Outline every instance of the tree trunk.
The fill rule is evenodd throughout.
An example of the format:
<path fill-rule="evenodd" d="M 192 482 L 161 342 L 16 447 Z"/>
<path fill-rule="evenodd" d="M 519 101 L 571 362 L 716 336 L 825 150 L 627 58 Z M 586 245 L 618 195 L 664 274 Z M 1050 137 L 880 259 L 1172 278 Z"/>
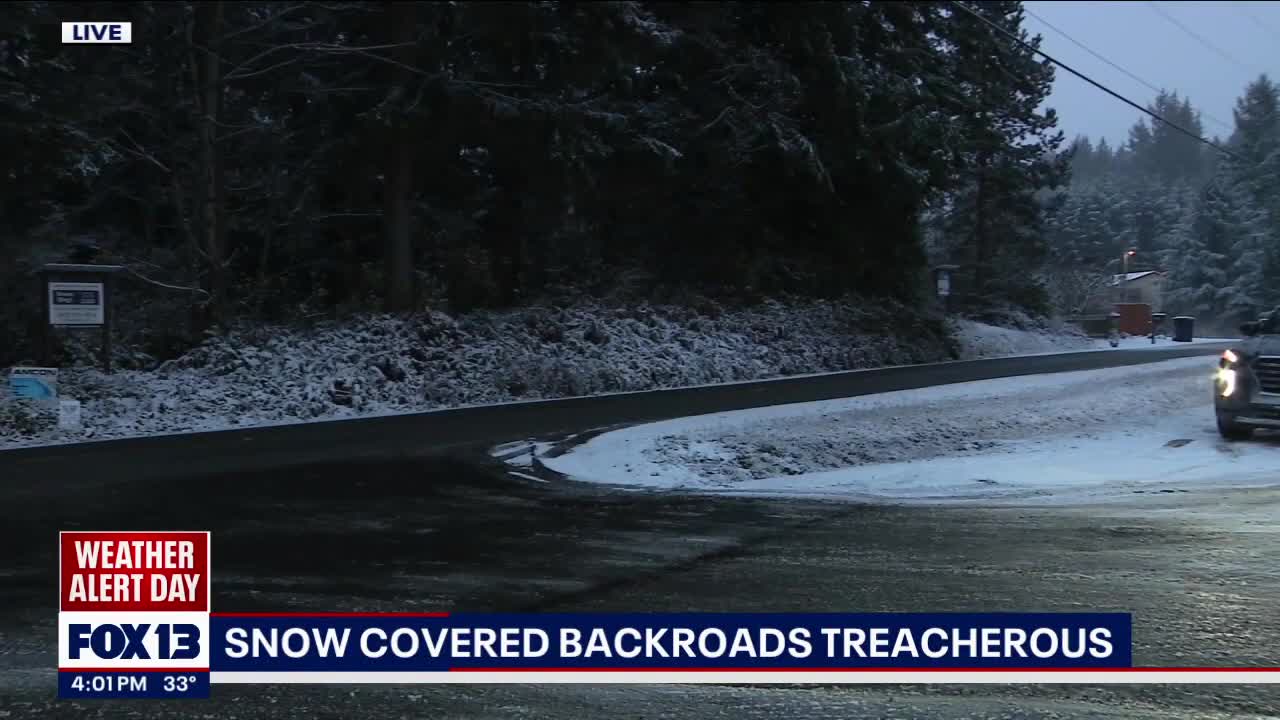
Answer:
<path fill-rule="evenodd" d="M 987 197 L 986 178 L 990 161 L 989 156 L 984 153 L 978 160 L 975 196 L 974 246 L 973 291 L 980 294 L 985 294 L 985 284 L 989 278 L 987 264 L 990 255 L 986 213 Z"/>
<path fill-rule="evenodd" d="M 388 311 L 399 312 L 410 310 L 413 304 L 413 282 L 412 211 L 412 159 L 410 153 L 400 146 L 405 139 L 402 132 L 394 132 L 389 150 L 388 167 L 385 176 L 386 205 L 385 212 L 387 295 Z"/>
<path fill-rule="evenodd" d="M 395 312 L 409 311 L 413 305 L 413 255 L 412 228 L 414 160 L 408 119 L 401 114 L 411 103 L 412 72 L 402 67 L 392 69 L 391 96 L 399 101 L 389 104 L 391 128 L 387 134 L 386 163 L 384 172 L 386 255 L 386 299 L 388 310 Z M 389 36 L 394 44 L 402 45 L 393 50 L 394 57 L 401 64 L 412 66 L 414 62 L 414 42 L 416 31 L 416 4 L 411 2 L 390 2 L 387 16 L 390 22 Z"/>
<path fill-rule="evenodd" d="M 222 159 L 217 140 L 222 107 L 222 72 L 219 48 L 225 7 L 221 0 L 216 0 L 197 5 L 196 19 L 199 37 L 204 47 L 202 61 L 198 65 L 201 69 L 197 104 L 202 114 L 200 128 L 202 199 L 202 230 L 204 250 L 208 267 L 208 284 L 210 295 L 210 308 L 214 322 L 226 321 L 229 275 L 225 237 L 225 186 Z"/>

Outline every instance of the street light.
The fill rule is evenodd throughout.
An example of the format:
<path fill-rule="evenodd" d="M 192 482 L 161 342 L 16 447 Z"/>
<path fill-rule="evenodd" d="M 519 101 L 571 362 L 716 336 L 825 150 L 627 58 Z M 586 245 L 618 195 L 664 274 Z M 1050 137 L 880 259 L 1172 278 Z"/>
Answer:
<path fill-rule="evenodd" d="M 1122 302 L 1127 302 L 1129 293 L 1127 287 L 1128 264 L 1129 258 L 1136 255 L 1136 249 L 1130 247 L 1122 255 L 1122 271 L 1120 279 L 1120 283 Z"/>

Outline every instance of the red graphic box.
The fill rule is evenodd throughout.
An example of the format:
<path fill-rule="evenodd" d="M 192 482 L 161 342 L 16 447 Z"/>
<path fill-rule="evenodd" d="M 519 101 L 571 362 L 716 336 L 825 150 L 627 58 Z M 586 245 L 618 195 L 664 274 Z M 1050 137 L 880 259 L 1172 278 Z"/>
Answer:
<path fill-rule="evenodd" d="M 204 531 L 140 532 L 97 532 L 65 531 L 60 533 L 60 610 L 64 612 L 104 611 L 127 612 L 172 611 L 209 612 L 210 600 L 209 568 L 210 564 L 210 534 Z"/>

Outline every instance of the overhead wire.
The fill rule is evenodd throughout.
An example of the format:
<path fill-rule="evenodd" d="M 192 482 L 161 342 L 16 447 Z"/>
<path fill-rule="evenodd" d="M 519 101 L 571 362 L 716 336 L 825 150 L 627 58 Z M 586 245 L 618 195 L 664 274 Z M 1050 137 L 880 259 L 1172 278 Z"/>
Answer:
<path fill-rule="evenodd" d="M 1158 87 L 1142 78 L 1097 52 L 1031 10 L 1024 7 L 1024 11 L 1039 22 L 1060 35 L 1097 59 L 1158 94 L 1166 92 L 1166 88 Z M 1225 128 L 1229 130 L 1234 130 L 1232 125 L 1210 114 L 1201 110 L 1200 114 Z"/>
<path fill-rule="evenodd" d="M 1244 7 L 1250 4 L 1246 2 L 1235 2 L 1233 4 L 1237 11 L 1250 20 L 1264 29 L 1276 34 L 1280 34 L 1280 30 L 1276 25 L 1272 25 L 1269 21 L 1265 21 L 1260 17 Z"/>
<path fill-rule="evenodd" d="M 1172 24 L 1197 41 L 1226 60 L 1247 71 L 1252 72 L 1250 67 L 1226 51 L 1209 41 L 1204 37 L 1184 24 L 1152 0 L 1147 0 L 1145 4 L 1154 10 Z"/>
<path fill-rule="evenodd" d="M 1225 147 L 1171 121 L 1108 87 L 1043 51 L 1002 26 L 998 25 L 958 0 L 952 0 L 952 5 L 998 32 L 1006 36 L 1019 45 L 1043 57 L 1050 62 L 1118 100 L 1164 124 L 1172 129 L 1237 160 L 1243 160 L 1242 157 Z"/>

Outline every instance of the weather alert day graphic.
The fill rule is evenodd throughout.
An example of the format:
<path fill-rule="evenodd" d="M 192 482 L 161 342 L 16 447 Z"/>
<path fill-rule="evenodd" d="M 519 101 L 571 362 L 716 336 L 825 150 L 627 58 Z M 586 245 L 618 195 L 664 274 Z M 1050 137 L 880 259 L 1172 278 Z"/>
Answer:
<path fill-rule="evenodd" d="M 58 644 L 59 698 L 197 698 L 209 696 L 210 533 L 206 532 L 62 532 L 59 537 L 60 600 Z"/>

